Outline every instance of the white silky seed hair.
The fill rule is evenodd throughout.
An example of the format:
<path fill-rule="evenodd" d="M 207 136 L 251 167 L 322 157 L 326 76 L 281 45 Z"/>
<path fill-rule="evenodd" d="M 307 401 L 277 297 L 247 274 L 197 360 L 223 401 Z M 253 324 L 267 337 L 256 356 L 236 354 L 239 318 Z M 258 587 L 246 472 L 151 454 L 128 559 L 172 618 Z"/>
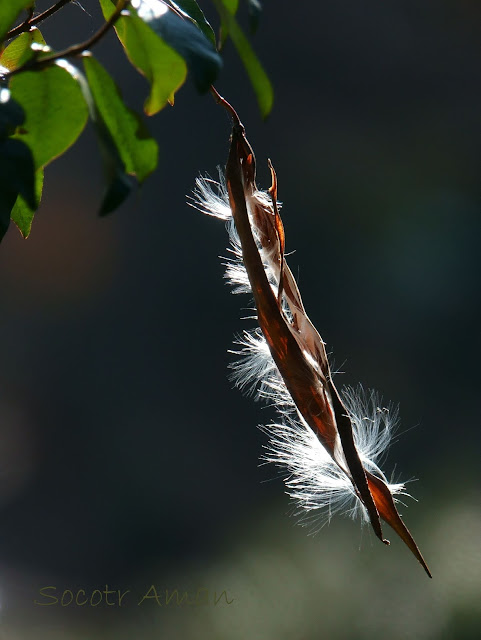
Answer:
<path fill-rule="evenodd" d="M 314 533 L 337 513 L 343 513 L 353 518 L 360 517 L 363 522 L 369 522 L 368 512 L 357 495 L 350 479 L 334 461 L 298 411 L 275 364 L 261 329 L 242 331 L 235 341 L 239 348 L 230 352 L 240 357 L 230 365 L 232 371 L 230 377 L 236 387 L 258 399 L 265 400 L 274 405 L 280 421 L 260 427 L 270 439 L 261 458 L 262 462 L 272 463 L 281 468 L 286 491 L 295 503 L 294 513 L 302 525 L 309 525 Z M 374 391 L 365 391 L 360 384 L 358 388 L 344 387 L 341 391 L 341 397 L 352 424 L 355 445 L 365 469 L 384 480 L 397 503 L 396 496 L 407 495 L 404 483 L 389 483 L 378 465 L 388 450 L 398 419 L 397 407 L 382 408 L 381 399 Z M 231 246 L 225 264 L 225 277 L 233 289 L 233 293 L 251 293 L 250 282 L 242 260 L 242 250 L 232 217 L 224 175 L 219 167 L 219 182 L 207 176 L 197 178 L 193 197 L 189 199 L 189 204 L 203 213 L 226 221 Z M 264 259 L 266 275 L 275 293 L 278 289 L 275 274 Z M 258 192 L 255 196 L 268 202 L 270 197 L 264 192 Z M 289 311 L 283 303 L 283 311 L 289 316 Z"/>

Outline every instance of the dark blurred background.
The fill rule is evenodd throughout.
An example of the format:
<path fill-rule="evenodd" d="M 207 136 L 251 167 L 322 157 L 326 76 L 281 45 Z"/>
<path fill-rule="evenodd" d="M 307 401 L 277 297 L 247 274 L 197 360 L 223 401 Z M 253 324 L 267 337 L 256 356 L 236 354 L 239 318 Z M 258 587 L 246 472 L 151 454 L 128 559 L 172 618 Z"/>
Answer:
<path fill-rule="evenodd" d="M 167 108 L 147 123 L 160 145 L 159 169 L 119 212 L 102 220 L 95 216 L 102 194 L 102 172 L 92 128 L 86 130 L 74 147 L 47 169 L 43 203 L 26 242 L 12 225 L 0 248 L 1 361 L 0 376 L 0 637 L 12 639 L 142 638 L 277 639 L 478 639 L 481 622 L 481 561 L 479 371 L 481 185 L 481 5 L 473 0 L 343 0 L 314 3 L 264 2 L 264 15 L 253 43 L 275 87 L 275 106 L 266 123 L 261 121 L 249 80 L 229 43 L 217 88 L 237 107 L 257 156 L 260 185 L 268 187 L 267 157 L 277 169 L 290 266 L 298 276 L 306 307 L 342 374 L 337 382 L 379 390 L 385 402 L 399 402 L 402 425 L 383 469 L 397 479 L 419 479 L 408 487 L 417 500 L 402 511 L 435 576 L 431 582 L 393 533 L 391 548 L 383 547 L 366 528 L 340 516 L 314 537 L 296 524 L 277 469 L 258 465 L 267 438 L 255 427 L 274 419 L 273 412 L 232 389 L 226 374 L 233 334 L 253 325 L 243 320 L 249 297 L 231 296 L 222 278 L 227 237 L 222 223 L 201 215 L 185 203 L 199 172 L 213 174 L 226 160 L 231 123 L 210 96 L 199 96 L 189 81 L 176 96 L 175 108 Z M 82 7 L 69 5 L 42 28 L 49 43 L 58 48 L 90 36 L 102 21 L 96 0 L 83 0 Z M 128 64 L 113 33 L 95 51 L 119 83 L 129 106 L 141 109 L 148 85 Z M 130 592 L 123 606 L 39 606 L 41 587 L 56 586 L 55 594 L 105 588 Z M 165 590 L 208 591 L 209 605 L 159 605 L 152 599 L 137 604 L 153 583 L 163 599 Z M 232 604 L 212 602 L 225 589 Z M 215 24 L 217 19 L 206 0 L 201 3 Z M 240 23 L 247 25 L 245 6 L 241 3 Z M 52 2 L 37 2 L 39 12 Z"/>

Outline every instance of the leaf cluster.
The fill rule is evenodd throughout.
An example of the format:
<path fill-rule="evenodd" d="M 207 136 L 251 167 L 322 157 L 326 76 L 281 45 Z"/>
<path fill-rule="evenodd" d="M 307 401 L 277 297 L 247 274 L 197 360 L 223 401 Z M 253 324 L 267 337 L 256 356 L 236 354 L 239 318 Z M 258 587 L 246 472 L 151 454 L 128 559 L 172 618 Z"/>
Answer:
<path fill-rule="evenodd" d="M 144 115 L 153 117 L 169 103 L 173 106 L 176 94 L 189 76 L 199 93 L 206 93 L 216 80 L 222 67 L 221 51 L 227 39 L 231 39 L 244 65 L 256 95 L 261 115 L 267 116 L 273 104 L 272 86 L 237 18 L 239 0 L 211 0 L 220 19 L 217 35 L 196 0 L 98 0 L 105 21 L 98 31 L 85 42 L 73 45 L 62 51 L 54 51 L 49 47 L 37 25 L 52 17 L 71 0 L 59 0 L 42 14 L 36 14 L 33 0 L 10 0 L 0 3 L 0 241 L 13 220 L 24 237 L 28 237 L 34 216 L 41 200 L 44 180 L 44 168 L 73 145 L 89 121 L 94 125 L 104 166 L 105 188 L 99 208 L 99 215 L 109 214 L 122 204 L 136 184 L 140 185 L 157 168 L 159 146 L 149 133 L 143 117 L 125 104 L 118 85 L 91 50 L 110 29 L 114 29 L 129 62 L 148 81 L 149 91 L 144 102 Z M 256 30 L 261 9 L 259 0 L 246 0 L 249 11 L 249 23 L 252 33 Z"/>

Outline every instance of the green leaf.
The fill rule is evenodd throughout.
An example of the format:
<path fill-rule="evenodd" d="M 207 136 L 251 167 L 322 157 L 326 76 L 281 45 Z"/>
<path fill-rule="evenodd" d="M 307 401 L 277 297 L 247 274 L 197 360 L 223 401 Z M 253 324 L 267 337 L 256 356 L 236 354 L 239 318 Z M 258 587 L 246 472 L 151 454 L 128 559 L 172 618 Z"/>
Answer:
<path fill-rule="evenodd" d="M 11 212 L 11 220 L 13 220 L 24 238 L 27 238 L 30 234 L 33 218 L 38 205 L 31 207 L 22 195 L 19 195 Z M 35 192 L 36 200 L 39 204 L 41 199 L 44 179 L 44 171 L 42 167 L 35 172 Z"/>
<path fill-rule="evenodd" d="M 224 19 L 222 13 L 219 11 L 221 19 L 220 38 L 219 49 L 222 49 L 227 39 L 229 32 L 228 25 Z M 236 15 L 238 8 L 239 0 L 226 0 L 222 3 L 226 9 L 231 15 Z"/>
<path fill-rule="evenodd" d="M 159 0 L 131 0 L 130 19 L 138 32 L 135 41 L 130 44 L 126 42 L 127 33 L 122 33 L 122 29 L 129 17 L 122 17 L 116 24 L 116 28 L 119 38 L 126 49 L 129 57 L 135 66 L 146 75 L 139 61 L 134 60 L 135 49 L 144 48 L 143 56 L 153 59 L 159 61 L 157 55 L 153 55 L 150 50 L 155 46 L 151 35 L 146 42 L 147 35 L 146 26 L 153 32 L 164 45 L 176 51 L 187 64 L 191 73 L 196 88 L 201 92 L 205 92 L 215 80 L 222 65 L 222 61 L 213 44 L 191 20 L 182 18 L 165 4 Z M 106 19 L 111 15 L 113 6 L 110 0 L 100 0 Z M 143 30 L 138 23 L 139 20 L 145 24 Z"/>
<path fill-rule="evenodd" d="M 34 28 L 32 30 L 21 34 L 8 45 L 0 56 L 0 64 L 9 70 L 12 70 L 21 66 L 31 58 L 34 54 L 34 52 L 31 48 L 32 43 L 35 43 L 45 45 L 45 41 L 41 33 L 38 29 Z"/>
<path fill-rule="evenodd" d="M 223 0 L 223 4 L 226 9 L 228 10 L 231 15 L 235 15 L 238 9 L 239 0 Z"/>
<path fill-rule="evenodd" d="M 33 4 L 33 0 L 0 0 L 0 42 L 3 41 L 4 37 L 16 20 L 21 11 L 29 7 Z"/>
<path fill-rule="evenodd" d="M 79 73 L 79 80 L 82 91 L 89 110 L 90 117 L 94 126 L 102 158 L 105 177 L 106 187 L 99 212 L 101 216 L 109 214 L 121 205 L 130 193 L 134 186 L 132 178 L 125 172 L 125 165 L 120 155 L 119 150 L 98 108 L 91 89 L 85 77 Z M 94 62 L 94 73 L 97 80 L 96 67 Z M 94 87 L 96 82 L 91 82 Z M 86 58 L 92 54 L 86 54 Z M 102 98 L 101 102 L 106 103 Z"/>
<path fill-rule="evenodd" d="M 212 27 L 208 21 L 207 21 L 203 12 L 195 0 L 170 0 L 170 2 L 173 6 L 192 19 L 198 27 L 210 41 L 215 48 L 216 42 L 215 34 Z"/>
<path fill-rule="evenodd" d="M 14 136 L 29 146 L 32 151 L 36 169 L 44 166 L 67 150 L 76 140 L 87 122 L 88 110 L 75 74 L 75 69 L 64 60 L 41 71 L 20 73 L 11 78 L 10 84 L 11 96 L 21 104 L 26 116 L 25 121 Z"/>
<path fill-rule="evenodd" d="M 87 79 L 97 110 L 119 154 L 127 173 L 133 175 L 141 182 L 155 170 L 157 164 L 158 148 L 156 141 L 150 137 L 136 114 L 125 106 L 116 84 L 101 64 L 91 56 L 86 56 L 83 61 Z"/>
<path fill-rule="evenodd" d="M 122 15 L 116 22 L 115 29 L 130 61 L 148 81 L 151 87 L 150 93 L 144 104 L 144 109 L 147 115 L 153 115 L 162 109 L 168 102 L 173 103 L 175 93 L 185 81 L 187 73 L 187 67 L 181 56 L 157 36 L 136 14 L 132 13 L 128 15 Z M 100 0 L 101 8 L 107 20 L 113 12 L 114 6 L 110 0 Z"/>
<path fill-rule="evenodd" d="M 227 0 L 213 0 L 220 14 L 227 25 L 230 36 L 235 46 L 247 72 L 255 92 L 262 116 L 265 117 L 270 113 L 273 103 L 273 89 L 270 81 L 268 77 L 246 37 L 239 26 L 235 18 L 227 8 L 228 3 Z"/>
<path fill-rule="evenodd" d="M 13 76 L 10 82 L 11 95 L 25 115 L 25 119 L 19 117 L 17 109 L 13 117 L 16 127 L 14 136 L 5 142 L 18 144 L 17 153 L 22 161 L 9 158 L 9 166 L 15 169 L 25 184 L 22 188 L 8 177 L 8 173 L 0 168 L 3 180 L 1 187 L 3 195 L 2 202 L 0 232 L 4 233 L 9 224 L 5 224 L 6 208 L 11 207 L 11 216 L 25 238 L 29 235 L 34 214 L 41 196 L 43 185 L 43 167 L 73 144 L 85 126 L 87 115 L 87 107 L 77 80 L 77 73 L 74 67 L 62 59 L 55 65 L 38 72 L 26 72 Z M 2 127 L 2 114 L 0 109 L 0 134 Z M 4 146 L 0 154 L 4 160 L 5 151 Z M 22 39 L 30 48 L 31 42 Z M 21 56 L 28 52 L 25 46 Z M 27 183 L 27 166 L 30 173 Z M 36 42 L 41 44 L 37 35 Z M 28 152 L 28 161 L 24 152 Z"/>
<path fill-rule="evenodd" d="M 33 210 L 36 206 L 34 175 L 34 161 L 29 147 L 19 140 L 9 138 L 0 142 L 0 240 L 2 239 L 9 225 L 11 211 L 19 193 Z"/>

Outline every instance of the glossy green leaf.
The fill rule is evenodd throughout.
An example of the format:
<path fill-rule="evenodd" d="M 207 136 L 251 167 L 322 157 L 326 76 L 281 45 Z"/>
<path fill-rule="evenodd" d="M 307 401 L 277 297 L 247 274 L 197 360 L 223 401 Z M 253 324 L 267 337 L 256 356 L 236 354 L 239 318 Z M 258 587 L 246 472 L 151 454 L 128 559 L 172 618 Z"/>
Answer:
<path fill-rule="evenodd" d="M 262 116 L 265 117 L 270 113 L 273 103 L 273 90 L 272 85 L 268 77 L 246 37 L 239 26 L 235 18 L 227 8 L 228 3 L 227 0 L 213 0 L 222 18 L 226 23 L 228 28 L 229 34 L 235 46 L 247 72 L 255 92 Z"/>
<path fill-rule="evenodd" d="M 34 161 L 29 147 L 19 140 L 9 138 L 0 142 L 0 240 L 2 239 L 9 225 L 11 211 L 20 193 L 31 208 L 35 209 L 36 205 L 34 179 Z"/>
<path fill-rule="evenodd" d="M 14 24 L 21 11 L 29 7 L 33 4 L 33 0 L 0 0 L 0 42 L 2 41 L 6 34 Z"/>
<path fill-rule="evenodd" d="M 58 65 L 53 65 L 41 71 L 21 73 L 12 77 L 10 83 L 11 96 L 21 104 L 26 116 L 25 121 L 14 136 L 27 144 L 32 151 L 36 168 L 42 167 L 66 151 L 76 140 L 86 124 L 88 112 L 79 84 L 75 77 L 75 69 L 65 61 L 59 61 Z"/>
<path fill-rule="evenodd" d="M 35 172 L 35 193 L 36 201 L 34 207 L 30 206 L 22 195 L 18 196 L 10 216 L 12 221 L 14 221 L 22 235 L 25 239 L 29 236 L 31 229 L 33 218 L 41 199 L 44 179 L 44 171 L 42 167 Z"/>
<path fill-rule="evenodd" d="M 34 54 L 33 50 L 31 48 L 32 43 L 35 43 L 45 45 L 45 41 L 41 33 L 38 29 L 34 28 L 32 30 L 21 34 L 12 41 L 5 49 L 0 56 L 0 64 L 9 70 L 12 70 L 19 67 L 29 60 Z"/>
<path fill-rule="evenodd" d="M 187 73 L 186 64 L 180 55 L 158 37 L 147 24 L 134 13 L 127 15 L 122 14 L 115 26 L 117 34 L 131 63 L 144 75 L 150 84 L 150 93 L 144 104 L 144 109 L 147 115 L 153 115 L 162 109 L 168 102 L 173 103 L 175 93 L 185 81 Z M 113 12 L 114 6 L 110 0 L 100 0 L 101 8 L 107 20 Z"/>
<path fill-rule="evenodd" d="M 203 12 L 195 0 L 170 0 L 170 3 L 176 8 L 188 16 L 195 22 L 198 27 L 210 41 L 215 48 L 216 42 L 215 34 L 212 27 L 205 17 Z"/>
<path fill-rule="evenodd" d="M 125 167 L 126 172 L 136 177 L 141 182 L 156 168 L 158 155 L 158 147 L 156 141 L 150 137 L 136 114 L 125 106 L 116 84 L 101 64 L 92 56 L 84 57 L 84 66 L 88 82 L 97 110 L 115 145 Z"/>

